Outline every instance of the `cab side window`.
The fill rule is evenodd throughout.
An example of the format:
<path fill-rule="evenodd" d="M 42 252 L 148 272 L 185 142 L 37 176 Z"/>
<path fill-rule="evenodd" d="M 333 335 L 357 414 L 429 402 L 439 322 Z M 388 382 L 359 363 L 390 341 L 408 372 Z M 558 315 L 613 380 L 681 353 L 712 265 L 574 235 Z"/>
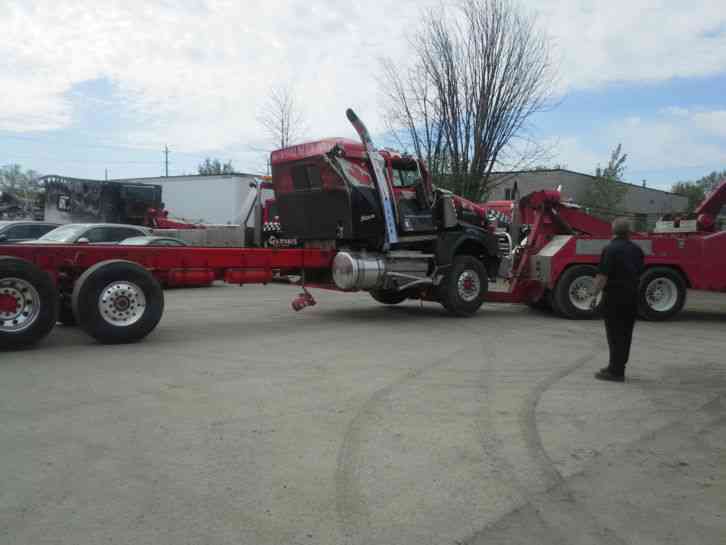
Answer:
<path fill-rule="evenodd" d="M 421 178 L 418 169 L 406 169 L 392 168 L 393 180 L 393 186 L 399 188 L 409 188 L 414 186 L 420 182 Z"/>

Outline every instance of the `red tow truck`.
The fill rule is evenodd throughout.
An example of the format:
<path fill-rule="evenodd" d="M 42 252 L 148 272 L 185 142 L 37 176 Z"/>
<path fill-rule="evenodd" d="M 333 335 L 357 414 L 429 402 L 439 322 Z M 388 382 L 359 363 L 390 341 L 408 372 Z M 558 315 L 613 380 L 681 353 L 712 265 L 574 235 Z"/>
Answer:
<path fill-rule="evenodd" d="M 575 204 L 561 202 L 559 191 L 538 191 L 518 201 L 500 201 L 483 204 L 490 216 L 504 220 L 512 237 L 511 269 L 503 274 L 508 280 L 508 289 L 502 292 L 490 291 L 487 297 L 489 301 L 524 302 L 534 307 L 553 310 L 564 317 L 575 319 L 594 317 L 598 311 L 591 308 L 590 292 L 602 249 L 609 242 L 611 231 L 609 224 L 587 214 Z M 652 233 L 636 233 L 632 240 L 644 250 L 646 269 L 641 279 L 639 294 L 639 311 L 642 318 L 655 321 L 669 319 L 681 311 L 685 303 L 688 289 L 721 292 L 726 291 L 726 231 L 716 231 L 717 216 L 726 204 L 726 179 L 703 202 L 690 218 L 663 218 Z"/>
<path fill-rule="evenodd" d="M 257 248 L 0 245 L 0 348 L 30 345 L 45 337 L 55 325 L 61 304 L 68 304 L 77 324 L 101 343 L 125 343 L 143 339 L 158 325 L 164 310 L 164 297 L 160 282 L 183 284 L 202 277 L 234 284 L 268 283 L 279 270 L 299 273 L 304 291 L 292 302 L 295 311 L 316 303 L 306 287 L 319 287 L 347 291 L 365 291 L 382 304 L 396 304 L 410 298 L 438 302 L 454 315 L 471 316 L 486 302 L 513 302 L 552 307 L 568 318 L 591 317 L 589 289 L 601 249 L 609 239 L 609 225 L 560 200 L 558 191 L 540 191 L 526 196 L 516 203 L 509 233 L 496 233 L 487 219 L 487 209 L 433 186 L 423 163 L 407 155 L 376 149 L 360 119 L 350 110 L 346 113 L 362 140 L 326 139 L 272 152 L 272 183 L 283 229 L 297 238 L 298 248 Z M 682 308 L 686 287 L 726 292 L 726 232 L 715 232 L 713 218 L 726 198 L 726 182 L 702 206 L 692 232 L 682 224 L 668 231 L 635 237 L 645 250 L 648 266 L 641 291 L 642 311 L 652 320 L 670 317 Z"/>

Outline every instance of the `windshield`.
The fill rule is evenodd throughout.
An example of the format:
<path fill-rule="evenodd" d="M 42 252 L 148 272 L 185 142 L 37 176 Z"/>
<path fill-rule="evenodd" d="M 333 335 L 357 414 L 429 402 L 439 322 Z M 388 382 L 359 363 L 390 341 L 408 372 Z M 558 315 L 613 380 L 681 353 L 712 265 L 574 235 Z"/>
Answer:
<path fill-rule="evenodd" d="M 150 239 L 147 237 L 131 237 L 133 238 L 128 238 L 122 241 L 122 245 L 145 245 L 154 240 L 158 241 L 163 239 Z"/>
<path fill-rule="evenodd" d="M 57 228 L 47 233 L 38 239 L 40 241 L 68 242 L 72 242 L 86 230 L 88 226 L 82 225 L 66 225 Z"/>

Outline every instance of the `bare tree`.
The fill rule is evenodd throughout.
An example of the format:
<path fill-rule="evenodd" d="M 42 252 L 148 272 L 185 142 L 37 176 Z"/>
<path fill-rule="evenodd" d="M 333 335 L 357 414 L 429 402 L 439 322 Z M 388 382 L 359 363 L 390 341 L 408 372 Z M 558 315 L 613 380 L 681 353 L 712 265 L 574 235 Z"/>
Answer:
<path fill-rule="evenodd" d="M 384 112 L 389 129 L 400 139 L 405 139 L 414 153 L 427 162 L 439 182 L 467 197 L 478 199 L 485 193 L 491 172 L 496 165 L 522 166 L 542 160 L 542 148 L 530 137 L 529 122 L 534 114 L 548 107 L 554 86 L 554 72 L 550 58 L 549 39 L 537 27 L 534 19 L 521 12 L 511 0 L 462 0 L 451 14 L 440 9 L 427 12 L 410 40 L 415 60 L 410 70 L 406 71 L 384 59 L 380 85 L 386 106 Z"/>
<path fill-rule="evenodd" d="M 19 164 L 11 164 L 0 167 L 0 216 L 15 214 L 19 217 L 32 217 L 38 201 L 42 196 L 44 191 L 37 172 L 33 170 L 23 170 Z"/>
<path fill-rule="evenodd" d="M 267 100 L 258 112 L 257 119 L 267 133 L 268 138 L 275 147 L 285 148 L 299 141 L 306 131 L 305 117 L 296 97 L 291 83 L 272 87 Z"/>

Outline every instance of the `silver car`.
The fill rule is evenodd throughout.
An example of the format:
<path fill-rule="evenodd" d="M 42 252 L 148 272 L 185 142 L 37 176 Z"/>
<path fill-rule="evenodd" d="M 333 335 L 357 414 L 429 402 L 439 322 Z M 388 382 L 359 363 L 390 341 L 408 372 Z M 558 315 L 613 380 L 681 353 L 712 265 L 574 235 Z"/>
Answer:
<path fill-rule="evenodd" d="M 59 224 L 46 222 L 17 220 L 13 221 L 0 221 L 0 244 L 22 242 L 36 239 L 59 226 Z"/>
<path fill-rule="evenodd" d="M 102 223 L 95 224 L 67 224 L 52 230 L 36 240 L 24 242 L 28 244 L 115 244 L 130 237 L 145 236 L 150 235 L 150 229 L 133 225 Z"/>
<path fill-rule="evenodd" d="M 120 245 L 139 246 L 158 246 L 175 247 L 188 246 L 188 243 L 182 240 L 173 237 L 157 236 L 139 236 L 126 239 L 119 243 Z"/>

